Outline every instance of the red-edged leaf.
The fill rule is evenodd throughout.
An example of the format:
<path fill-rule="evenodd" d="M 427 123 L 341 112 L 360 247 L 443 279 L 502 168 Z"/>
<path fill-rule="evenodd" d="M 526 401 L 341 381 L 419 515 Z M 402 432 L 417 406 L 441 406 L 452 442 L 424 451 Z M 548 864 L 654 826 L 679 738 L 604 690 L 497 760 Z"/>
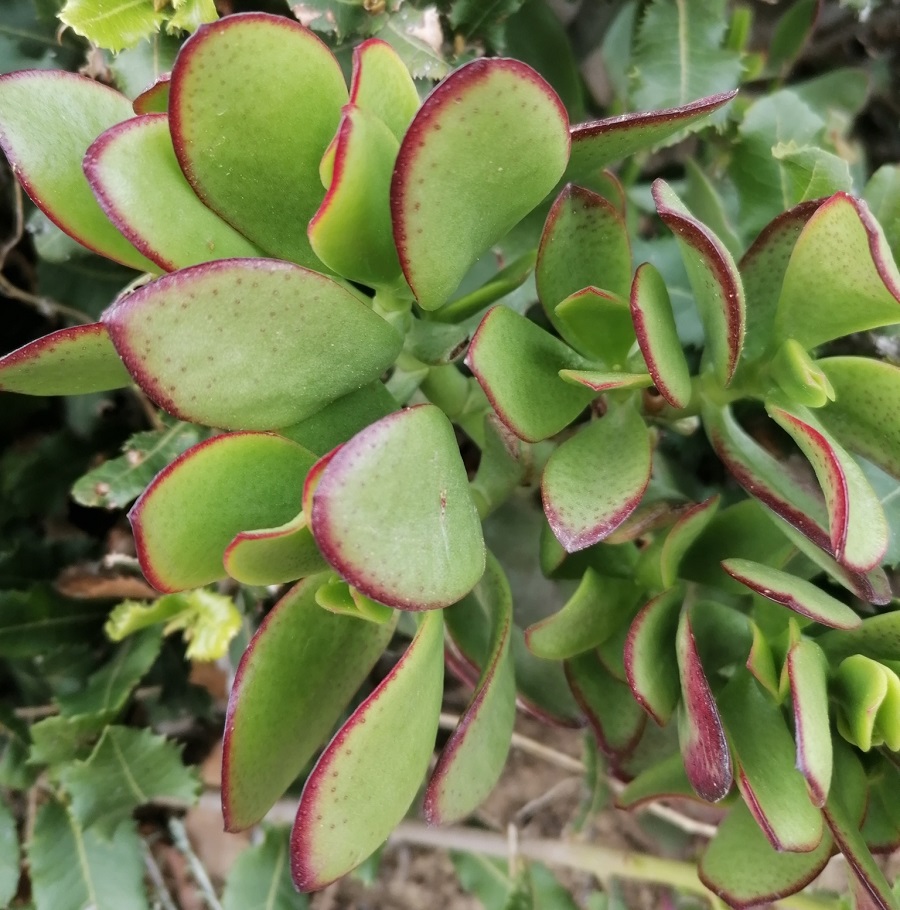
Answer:
<path fill-rule="evenodd" d="M 167 113 L 168 108 L 171 73 L 163 73 L 157 77 L 151 85 L 134 98 L 132 105 L 134 113 L 138 115 L 157 113 Z"/>
<path fill-rule="evenodd" d="M 350 94 L 350 103 L 378 117 L 391 131 L 399 142 L 403 137 L 419 106 L 419 98 L 415 83 L 399 54 L 387 42 L 373 37 L 353 48 Z"/>
<path fill-rule="evenodd" d="M 291 870 L 296 887 L 302 891 L 319 890 L 350 871 L 377 849 L 407 812 L 418 791 L 433 752 L 443 689 L 443 621 L 441 611 L 424 614 L 415 638 L 394 668 L 340 729 L 322 755 L 305 783 L 291 837 Z"/>
<path fill-rule="evenodd" d="M 622 809 L 634 809 L 648 803 L 667 798 L 689 799 L 696 802 L 698 798 L 686 776 L 682 756 L 678 751 L 640 772 L 622 791 L 615 799 L 615 806 Z"/>
<path fill-rule="evenodd" d="M 131 382 L 131 378 L 110 340 L 105 325 L 94 323 L 59 330 L 36 340 L 0 358 L 0 391 L 42 396 L 84 394 L 127 387 Z"/>
<path fill-rule="evenodd" d="M 607 365 L 617 368 L 627 365 L 630 352 L 635 340 L 635 330 L 627 301 L 618 295 L 595 287 L 586 287 L 573 293 L 556 305 L 554 323 L 559 326 L 560 333 L 588 357 L 599 360 Z"/>
<path fill-rule="evenodd" d="M 591 370 L 578 370 L 564 369 L 559 371 L 559 376 L 565 381 L 575 385 L 580 385 L 594 392 L 599 393 L 620 389 L 646 388 L 654 384 L 650 374 L 642 373 L 606 372 Z"/>
<path fill-rule="evenodd" d="M 673 585 L 678 577 L 681 560 L 693 544 L 708 526 L 718 511 L 720 496 L 713 496 L 701 503 L 690 506 L 677 520 L 666 536 L 660 552 L 660 569 L 663 585 L 669 587 Z"/>
<path fill-rule="evenodd" d="M 396 622 L 381 625 L 329 614 L 317 605 L 314 593 L 329 575 L 319 575 L 303 581 L 284 595 L 266 616 L 240 660 L 229 699 L 225 725 L 222 777 L 222 805 L 227 831 L 240 831 L 258 822 L 303 769 L 330 733 L 390 639 Z"/>

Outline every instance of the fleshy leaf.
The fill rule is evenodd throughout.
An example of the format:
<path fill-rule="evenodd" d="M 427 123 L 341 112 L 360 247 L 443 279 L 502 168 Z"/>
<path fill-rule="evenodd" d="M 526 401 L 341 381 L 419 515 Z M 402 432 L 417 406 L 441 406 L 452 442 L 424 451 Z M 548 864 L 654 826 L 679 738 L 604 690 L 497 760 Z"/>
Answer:
<path fill-rule="evenodd" d="M 422 405 L 387 416 L 353 437 L 330 457 L 312 494 L 310 525 L 321 552 L 348 582 L 376 601 L 405 609 L 426 610 L 449 606 L 469 592 L 484 572 L 485 554 L 480 522 L 471 495 L 451 423 L 435 405 Z"/>
<path fill-rule="evenodd" d="M 242 830 L 258 822 L 303 769 L 331 733 L 347 705 L 390 640 L 396 622 L 380 625 L 326 612 L 315 602 L 316 591 L 330 576 L 318 575 L 293 586 L 266 616 L 240 661 L 229 700 L 224 739 L 222 802 L 227 830 Z M 292 698 L 288 711 L 284 699 L 288 692 Z"/>
<path fill-rule="evenodd" d="M 761 689 L 749 673 L 738 671 L 724 690 L 718 701 L 724 725 L 735 756 L 738 786 L 750 811 L 775 849 L 793 852 L 810 852 L 818 846 L 823 836 L 824 825 L 821 813 L 809 800 L 804 779 L 794 768 L 795 747 L 780 708 Z"/>
<path fill-rule="evenodd" d="M 295 424 L 344 395 L 372 382 L 393 362 L 402 345 L 402 337 L 355 294 L 326 276 L 289 263 L 269 259 L 221 260 L 178 271 L 119 299 L 102 317 L 121 356 L 146 393 L 166 411 L 192 422 L 232 429 L 268 429 Z"/>
<path fill-rule="evenodd" d="M 106 218 L 93 196 L 82 169 L 82 159 L 88 147 L 102 131 L 132 116 L 131 104 L 125 96 L 93 80 L 66 72 L 23 71 L 0 77 L 0 144 L 23 187 L 35 203 L 57 226 L 91 250 L 137 270 L 157 272 L 156 266 L 140 254 Z"/>
<path fill-rule="evenodd" d="M 817 643 L 826 651 L 832 663 L 854 654 L 861 654 L 877 660 L 900 661 L 900 611 L 895 610 L 866 618 L 858 628 L 850 631 L 830 631 L 817 638 Z"/>
<path fill-rule="evenodd" d="M 857 463 L 828 433 L 811 412 L 801 406 L 792 406 L 772 397 L 767 401 L 766 408 L 771 417 L 792 437 L 811 463 L 824 494 L 829 517 L 830 543 L 836 559 L 853 571 L 863 572 L 876 568 L 886 551 L 890 532 L 880 501 Z"/>
<path fill-rule="evenodd" d="M 828 429 L 838 437 L 844 445 L 868 459 L 896 478 L 900 479 L 900 367 L 870 358 L 852 357 L 834 357 L 816 361 L 834 388 L 835 398 L 818 416 Z"/>
<path fill-rule="evenodd" d="M 679 670 L 676 654 L 675 643 L 684 591 L 679 587 L 673 587 L 650 600 L 636 616 L 630 627 L 624 650 L 624 661 L 628 682 L 634 697 L 659 726 L 663 726 L 669 721 L 681 697 Z"/>
<path fill-rule="evenodd" d="M 587 651 L 565 661 L 566 676 L 576 701 L 583 710 L 601 751 L 615 759 L 622 758 L 633 750 L 642 735 L 646 721 L 646 715 L 635 701 L 627 684 L 612 675 L 600 660 L 596 651 Z"/>
<path fill-rule="evenodd" d="M 635 330 L 627 301 L 609 292 L 592 287 L 586 287 L 571 294 L 554 308 L 560 332 L 589 357 L 601 360 L 606 364 L 614 366 L 625 364 L 635 340 Z"/>
<path fill-rule="evenodd" d="M 782 700 L 782 696 L 780 676 L 780 668 L 776 669 L 776 662 L 770 642 L 760 627 L 751 621 L 753 639 L 745 666 L 761 686 L 780 704 Z"/>
<path fill-rule="evenodd" d="M 86 394 L 127 387 L 131 382 L 131 378 L 115 349 L 103 324 L 93 323 L 59 330 L 29 343 L 0 358 L 0 391 L 43 396 Z"/>
<path fill-rule="evenodd" d="M 141 565 L 147 579 L 159 590 L 172 592 L 203 585 L 224 577 L 223 552 L 237 533 L 246 529 L 276 526 L 296 515 L 305 476 L 315 457 L 299 445 L 277 436 L 255 433 L 220 435 L 191 448 L 159 474 L 129 512 Z"/>
<path fill-rule="evenodd" d="M 582 386 L 594 392 L 599 393 L 620 389 L 647 388 L 653 384 L 652 377 L 646 373 L 608 372 L 592 370 L 576 370 L 564 369 L 559 371 L 560 378 L 569 383 Z"/>
<path fill-rule="evenodd" d="M 691 396 L 691 377 L 681 342 L 678 337 L 673 310 L 665 284 L 658 270 L 650 263 L 643 263 L 636 271 L 631 289 L 630 308 L 638 343 L 656 387 L 669 404 L 677 408 L 686 408 Z"/>
<path fill-rule="evenodd" d="M 330 268 L 344 277 L 372 286 L 393 286 L 401 282 L 399 261 L 391 229 L 390 185 L 399 143 L 383 121 L 361 108 L 349 104 L 344 110 L 337 134 L 332 176 L 326 196 L 308 226 L 309 240 L 316 255 Z"/>
<path fill-rule="evenodd" d="M 512 594 L 500 564 L 491 556 L 488 560 L 485 576 L 472 592 L 490 618 L 491 632 L 488 654 L 474 692 L 455 729 L 442 750 L 425 792 L 423 810 L 430 824 L 445 824 L 460 820 L 471 812 L 485 799 L 500 777 L 508 753 L 515 716 L 515 677 L 509 647 L 512 618 Z"/>
<path fill-rule="evenodd" d="M 708 526 L 717 513 L 720 497 L 713 496 L 703 502 L 691 506 L 680 516 L 666 536 L 660 552 L 660 571 L 663 584 L 667 588 L 672 586 L 679 576 L 678 572 L 683 557 L 697 539 Z"/>
<path fill-rule="evenodd" d="M 745 804 L 738 804 L 719 826 L 717 833 L 701 858 L 698 871 L 701 881 L 712 891 L 737 910 L 746 910 L 792 894 L 800 890 L 821 872 L 831 855 L 833 844 L 831 836 L 827 834 L 813 851 L 804 853 L 778 852 L 771 846 Z"/>
<path fill-rule="evenodd" d="M 382 844 L 412 804 L 428 766 L 434 746 L 443 689 L 443 619 L 440 610 L 423 614 L 417 634 L 403 656 L 372 694 L 354 712 L 323 753 L 306 782 L 291 837 L 291 865 L 294 883 L 300 891 L 319 890 L 354 868 Z"/>
<path fill-rule="evenodd" d="M 842 661 L 835 675 L 835 684 L 839 703 L 842 709 L 838 717 L 838 728 L 844 737 L 867 753 L 873 746 L 885 745 L 890 751 L 900 751 L 900 727 L 897 723 L 897 718 L 900 713 L 900 679 L 894 671 L 875 660 L 861 654 L 853 654 Z"/>
<path fill-rule="evenodd" d="M 620 793 L 615 800 L 616 807 L 622 809 L 633 809 L 661 798 L 674 797 L 696 801 L 698 798 L 686 776 L 682 756 L 678 751 L 642 770 Z"/>
<path fill-rule="evenodd" d="M 236 535 L 226 549 L 223 557 L 225 569 L 230 576 L 243 584 L 254 585 L 270 585 L 296 580 L 327 569 L 328 565 L 319 552 L 308 525 L 305 514 L 301 511 L 297 516 L 279 527 L 244 531 Z"/>
<path fill-rule="evenodd" d="M 93 192 L 108 218 L 139 251 L 163 270 L 170 271 L 214 259 L 259 256 L 261 251 L 200 201 L 180 170 L 174 154 L 166 114 L 151 114 L 131 118 L 107 130 L 87 149 L 83 166 Z"/>
<path fill-rule="evenodd" d="M 528 65 L 507 58 L 475 59 L 454 72 L 428 97 L 409 127 L 400 148 L 392 188 L 394 235 L 406 279 L 423 309 L 434 310 L 447 301 L 473 263 L 538 204 L 562 176 L 569 154 L 568 118 L 561 102 L 550 86 Z"/>
<path fill-rule="evenodd" d="M 419 98 L 415 83 L 399 55 L 387 42 L 374 38 L 364 42 L 353 49 L 353 65 L 350 92 L 350 103 L 379 118 L 400 142 L 419 107 Z"/>
<path fill-rule="evenodd" d="M 663 110 L 626 114 L 576 125 L 572 129 L 572 151 L 569 172 L 574 179 L 587 178 L 612 163 L 630 156 L 635 152 L 655 146 L 687 127 L 697 124 L 734 98 L 736 90 L 713 95 L 676 107 Z"/>
<path fill-rule="evenodd" d="M 792 645 L 787 656 L 787 670 L 790 683 L 796 743 L 796 765 L 806 780 L 808 793 L 814 805 L 821 807 L 825 804 L 831 785 L 833 765 L 833 756 L 827 687 L 828 681 L 828 663 L 823 652 L 815 642 L 804 638 Z"/>
<path fill-rule="evenodd" d="M 308 903 L 298 897 L 291 880 L 289 866 L 289 830 L 284 827 L 264 827 L 263 840 L 240 854 L 229 872 L 222 898 L 222 910 L 246 910 L 255 906 L 259 910 L 306 910 Z M 264 895 L 266 902 L 263 906 L 259 902 Z"/>
<path fill-rule="evenodd" d="M 787 268 L 775 321 L 775 335 L 780 338 L 792 337 L 805 347 L 810 348 L 848 334 L 900 322 L 900 276 L 881 228 L 872 216 L 865 203 L 843 193 L 838 193 L 822 204 L 810 218 L 797 240 Z"/>
<path fill-rule="evenodd" d="M 732 770 L 731 759 L 718 710 L 698 654 L 688 611 L 681 613 L 676 636 L 676 649 L 682 693 L 682 710 L 679 715 L 678 733 L 687 775 L 696 793 L 708 802 L 717 802 L 726 796 L 732 784 Z"/>
<path fill-rule="evenodd" d="M 341 107 L 348 102 L 348 92 L 338 64 L 325 45 L 308 30 L 287 18 L 261 13 L 229 16 L 201 29 L 184 44 L 172 71 L 169 112 L 176 155 L 191 186 L 207 205 L 270 255 L 315 267 L 317 261 L 310 248 L 306 233 L 307 223 L 322 201 L 323 191 L 318 177 L 319 163 L 338 126 Z"/>
<path fill-rule="evenodd" d="M 593 391 L 566 382 L 558 376 L 561 369 L 581 369 L 590 365 L 562 342 L 534 323 L 507 307 L 497 305 L 485 315 L 471 343 L 466 361 L 502 421 L 520 438 L 531 443 L 550 437 L 565 427 L 597 396 Z"/>
<path fill-rule="evenodd" d="M 540 243 L 535 275 L 539 298 L 550 321 L 566 341 L 589 355 L 596 346 L 589 337 L 582 346 L 576 333 L 568 331 L 569 325 L 558 317 L 555 307 L 567 298 L 586 288 L 596 288 L 621 298 L 627 297 L 631 274 L 631 252 L 627 229 L 622 215 L 611 203 L 594 192 L 569 183 L 555 200 L 546 220 Z M 602 331 L 596 330 L 590 335 L 601 335 Z"/>
<path fill-rule="evenodd" d="M 628 402 L 582 427 L 575 436 L 567 440 L 553 453 L 544 470 L 541 487 L 544 510 L 553 532 L 569 553 L 584 549 L 601 540 L 617 528 L 636 508 L 650 479 L 651 465 L 651 446 L 647 428 L 637 410 Z"/>
<path fill-rule="evenodd" d="M 710 229 L 694 218 L 677 196 L 663 180 L 656 180 L 653 185 L 653 195 L 659 216 L 676 235 L 703 325 L 707 347 L 718 379 L 725 385 L 729 383 L 735 371 L 743 344 L 745 327 L 745 306 L 743 285 L 732 256 Z"/>
<path fill-rule="evenodd" d="M 132 105 L 135 114 L 139 115 L 146 114 L 167 113 L 168 109 L 169 92 L 171 73 L 163 73 L 158 76 L 150 86 L 134 98 Z"/>
<path fill-rule="evenodd" d="M 741 559 L 728 559 L 721 564 L 728 574 L 755 592 L 821 624 L 834 628 L 851 629 L 858 627 L 862 621 L 858 615 L 849 607 L 811 583 L 788 573 L 759 563 Z"/>

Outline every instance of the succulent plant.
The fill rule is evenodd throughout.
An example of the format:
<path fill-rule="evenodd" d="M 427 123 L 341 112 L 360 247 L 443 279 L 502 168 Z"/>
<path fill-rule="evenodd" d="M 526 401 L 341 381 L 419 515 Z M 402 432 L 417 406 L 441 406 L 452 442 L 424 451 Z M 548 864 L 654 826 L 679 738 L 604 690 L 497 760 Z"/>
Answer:
<path fill-rule="evenodd" d="M 0 389 L 29 394 L 76 394 L 135 385 L 173 417 L 215 430 L 156 475 L 130 512 L 141 567 L 155 589 L 173 593 L 230 578 L 248 586 L 296 582 L 269 613 L 242 658 L 227 709 L 222 810 L 232 831 L 256 824 L 321 750 L 301 795 L 291 842 L 294 883 L 317 890 L 356 867 L 386 839 L 425 785 L 424 813 L 435 825 L 466 817 L 492 789 L 505 763 L 517 705 L 556 724 L 588 723 L 624 787 L 622 808 L 674 794 L 730 807 L 700 865 L 701 880 L 733 907 L 751 906 L 800 890 L 838 850 L 874 906 L 897 906 L 873 854 L 900 844 L 900 620 L 883 567 L 890 529 L 872 477 L 900 477 L 900 369 L 884 362 L 826 352 L 843 335 L 900 323 L 900 277 L 883 234 L 864 202 L 844 193 L 800 204 L 769 223 L 739 261 L 662 179 L 652 185 L 657 215 L 676 238 L 703 331 L 702 357 L 683 345 L 669 289 L 657 263 L 634 264 L 627 195 L 607 166 L 698 126 L 733 96 L 572 126 L 556 93 L 531 67 L 509 58 L 476 59 L 451 74 L 424 99 L 391 46 L 373 38 L 355 49 L 349 90 L 330 50 L 300 24 L 264 14 L 238 14 L 203 27 L 184 44 L 171 73 L 133 101 L 94 81 L 62 72 L 28 71 L 0 77 L 0 142 L 25 190 L 53 222 L 85 246 L 144 274 L 93 324 L 62 329 L 0 359 Z M 724 469 L 689 501 L 666 488 L 672 441 L 701 430 Z M 474 690 L 430 777 L 446 665 Z M 397 631 L 412 639 L 378 687 L 355 707 L 352 699 Z M 520 607 L 541 572 L 555 592 L 538 615 Z"/>

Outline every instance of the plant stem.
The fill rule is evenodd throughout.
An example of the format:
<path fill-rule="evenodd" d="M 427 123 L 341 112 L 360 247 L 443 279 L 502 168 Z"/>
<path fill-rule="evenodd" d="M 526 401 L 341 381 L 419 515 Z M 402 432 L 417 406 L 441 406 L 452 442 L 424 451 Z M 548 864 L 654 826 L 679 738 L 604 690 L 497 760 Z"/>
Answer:
<path fill-rule="evenodd" d="M 524 837 L 517 842 L 518 854 L 529 859 L 590 873 L 602 882 L 617 878 L 665 885 L 712 900 L 717 900 L 700 881 L 694 864 L 591 844 Z M 404 820 L 389 838 L 389 844 L 407 844 L 468 852 L 497 858 L 506 859 L 509 853 L 509 840 L 502 835 L 462 827 L 434 828 L 418 822 Z M 819 900 L 800 894 L 778 900 L 774 905 L 788 910 L 837 910 L 838 904 L 831 900 Z"/>
<path fill-rule="evenodd" d="M 176 847 L 187 859 L 194 879 L 202 894 L 208 907 L 212 910 L 223 910 L 208 875 L 206 871 L 190 844 L 184 824 L 180 819 L 173 817 L 169 819 L 169 829 Z"/>

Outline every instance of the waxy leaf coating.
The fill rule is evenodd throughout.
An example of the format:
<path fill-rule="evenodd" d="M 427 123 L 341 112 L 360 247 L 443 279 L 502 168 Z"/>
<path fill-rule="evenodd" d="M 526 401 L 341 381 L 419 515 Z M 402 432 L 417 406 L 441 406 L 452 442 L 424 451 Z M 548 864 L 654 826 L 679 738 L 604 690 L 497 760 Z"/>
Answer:
<path fill-rule="evenodd" d="M 693 504 L 680 516 L 666 536 L 661 548 L 659 561 L 662 583 L 667 587 L 672 586 L 678 577 L 681 561 L 693 544 L 709 525 L 718 511 L 720 497 L 714 496 L 701 503 Z"/>
<path fill-rule="evenodd" d="M 0 391 L 42 396 L 84 394 L 126 387 L 131 384 L 131 378 L 110 340 L 106 327 L 98 322 L 59 330 L 29 343 L 0 358 Z"/>
<path fill-rule="evenodd" d="M 649 481 L 651 470 L 651 449 L 649 433 L 640 415 L 629 402 L 584 426 L 553 453 L 545 468 L 541 484 L 543 507 L 552 531 L 569 553 L 584 549 L 612 533 L 637 507 Z"/>
<path fill-rule="evenodd" d="M 353 292 L 328 277 L 287 262 L 265 259 L 221 260 L 178 271 L 119 299 L 102 317 L 125 364 L 146 393 L 165 410 L 185 420 L 228 429 L 272 429 L 297 423 L 344 395 L 372 382 L 393 362 L 403 343 L 400 335 Z"/>
<path fill-rule="evenodd" d="M 319 890 L 353 869 L 383 843 L 408 810 L 418 791 L 434 748 L 443 688 L 443 615 L 438 610 L 423 615 L 415 638 L 394 668 L 340 729 L 317 762 L 304 787 L 291 837 L 291 870 L 296 887 L 302 891 Z"/>
<path fill-rule="evenodd" d="M 305 476 L 314 462 L 314 455 L 297 444 L 276 435 L 257 433 L 239 433 L 216 436 L 189 449 L 158 475 L 129 512 L 142 569 L 149 582 L 158 590 L 172 592 L 198 587 L 224 577 L 223 554 L 230 541 L 242 530 L 277 526 L 296 516 Z"/>
<path fill-rule="evenodd" d="M 555 321 L 561 334 L 587 356 L 601 360 L 605 364 L 616 367 L 627 363 L 629 353 L 635 341 L 635 330 L 628 304 L 626 300 L 610 292 L 592 287 L 586 287 L 573 293 L 555 306 Z"/>
<path fill-rule="evenodd" d="M 228 17 L 199 29 L 182 47 L 172 71 L 169 110 L 175 151 L 185 176 L 203 201 L 250 240 L 272 255 L 316 268 L 317 260 L 310 248 L 305 228 L 324 196 L 318 175 L 320 161 L 338 126 L 341 108 L 348 100 L 348 91 L 336 60 L 324 44 L 309 31 L 290 19 L 261 13 L 247 13 Z"/>
<path fill-rule="evenodd" d="M 316 590 L 332 576 L 318 574 L 296 585 L 278 601 L 257 630 L 238 666 L 226 714 L 222 777 L 222 806 L 227 830 L 240 831 L 258 822 L 295 779 L 331 733 L 347 705 L 390 640 L 396 622 L 377 624 L 326 612 L 315 601 Z"/>
<path fill-rule="evenodd" d="M 134 113 L 139 115 L 168 112 L 169 93 L 171 73 L 161 73 L 150 86 L 134 98 L 132 105 Z"/>
<path fill-rule="evenodd" d="M 175 159 L 166 114 L 150 114 L 129 119 L 104 132 L 87 150 L 83 168 L 96 197 L 108 218 L 140 252 L 162 269 L 168 271 L 216 259 L 259 256 L 261 251 L 201 202 L 185 179 Z"/>
<path fill-rule="evenodd" d="M 380 119 L 400 142 L 419 107 L 420 101 L 414 80 L 399 55 L 387 42 L 376 37 L 363 42 L 353 49 L 350 103 Z"/>
<path fill-rule="evenodd" d="M 812 640 L 803 638 L 792 645 L 787 656 L 787 668 L 793 708 L 796 749 L 796 767 L 804 776 L 811 801 L 820 808 L 825 805 L 831 785 L 833 766 L 833 756 L 827 687 L 829 670 L 827 660 L 821 648 Z"/>
<path fill-rule="evenodd" d="M 485 552 L 480 522 L 468 488 L 468 482 L 451 423 L 435 405 L 424 405 L 391 414 L 356 435 L 328 458 L 311 496 L 310 525 L 322 554 L 349 583 L 376 601 L 405 609 L 426 610 L 448 606 L 467 594 L 484 574 Z"/>
<path fill-rule="evenodd" d="M 474 60 L 454 72 L 432 92 L 414 118 L 402 142 L 393 179 L 392 206 L 395 239 L 404 273 L 421 307 L 434 310 L 447 301 L 473 263 L 550 193 L 565 169 L 569 152 L 568 116 L 557 94 L 538 74 L 524 63 L 504 58 Z"/>
<path fill-rule="evenodd" d="M 156 266 L 139 253 L 108 220 L 94 198 L 82 169 L 82 159 L 88 147 L 102 131 L 132 116 L 131 104 L 126 97 L 96 81 L 66 72 L 22 71 L 0 77 L 0 144 L 24 189 L 39 208 L 64 231 L 89 249 L 137 270 L 157 272 Z"/>

